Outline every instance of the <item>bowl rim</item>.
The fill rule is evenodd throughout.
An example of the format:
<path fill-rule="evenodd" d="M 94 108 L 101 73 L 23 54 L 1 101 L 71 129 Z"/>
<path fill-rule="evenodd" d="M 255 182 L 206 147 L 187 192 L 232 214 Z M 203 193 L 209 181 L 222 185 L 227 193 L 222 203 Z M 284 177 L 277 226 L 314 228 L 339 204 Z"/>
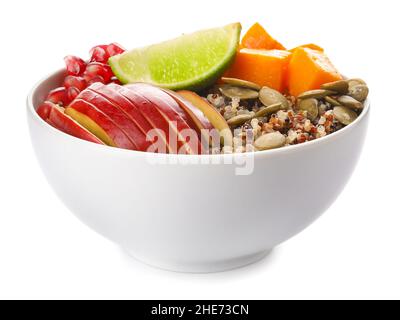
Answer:
<path fill-rule="evenodd" d="M 365 121 L 370 109 L 370 100 L 368 97 L 364 102 L 364 107 L 360 115 L 349 125 L 335 132 L 320 138 L 300 144 L 292 145 L 274 149 L 242 153 L 222 154 L 198 154 L 194 155 L 180 154 L 175 154 L 155 153 L 144 151 L 134 150 L 130 150 L 106 145 L 102 145 L 81 139 L 65 133 L 53 127 L 45 121 L 37 114 L 36 109 L 33 103 L 33 97 L 40 86 L 50 78 L 62 73 L 65 73 L 65 67 L 49 74 L 36 83 L 30 91 L 27 97 L 27 109 L 29 116 L 43 127 L 49 129 L 52 133 L 64 136 L 66 138 L 70 139 L 76 143 L 86 144 L 101 151 L 115 153 L 124 154 L 128 156 L 137 155 L 135 156 L 142 155 L 158 157 L 166 157 L 170 158 L 179 157 L 197 157 L 241 157 L 250 155 L 256 157 L 277 155 L 305 150 L 316 147 L 321 144 L 327 143 L 340 137 L 350 131 L 357 126 L 363 121 Z"/>

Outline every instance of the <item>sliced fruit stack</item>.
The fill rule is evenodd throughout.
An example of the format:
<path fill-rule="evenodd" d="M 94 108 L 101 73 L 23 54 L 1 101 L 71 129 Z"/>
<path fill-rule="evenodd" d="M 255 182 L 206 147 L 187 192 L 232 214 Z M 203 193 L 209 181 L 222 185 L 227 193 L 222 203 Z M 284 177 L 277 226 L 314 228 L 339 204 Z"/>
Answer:
<path fill-rule="evenodd" d="M 95 83 L 82 91 L 65 109 L 51 102 L 45 102 L 40 112 L 41 117 L 60 130 L 77 137 L 94 142 L 111 146 L 132 150 L 173 153 L 194 154 L 204 153 L 209 147 L 210 136 L 203 136 L 215 127 L 221 131 L 228 141 L 232 138 L 224 130 L 219 112 L 199 96 L 192 92 L 182 93 L 182 95 L 147 84 L 139 83 L 123 86 L 116 84 L 105 85 L 101 83 Z M 202 113 L 203 109 L 207 116 Z M 153 141 L 151 137 L 158 140 Z M 152 135 L 152 131 L 157 134 Z"/>
<path fill-rule="evenodd" d="M 45 101 L 38 110 L 38 114 L 51 125 L 56 128 L 63 132 L 82 139 L 99 144 L 104 144 L 103 142 L 89 131 L 74 120 L 65 114 L 65 109 L 62 107 L 49 101 Z"/>

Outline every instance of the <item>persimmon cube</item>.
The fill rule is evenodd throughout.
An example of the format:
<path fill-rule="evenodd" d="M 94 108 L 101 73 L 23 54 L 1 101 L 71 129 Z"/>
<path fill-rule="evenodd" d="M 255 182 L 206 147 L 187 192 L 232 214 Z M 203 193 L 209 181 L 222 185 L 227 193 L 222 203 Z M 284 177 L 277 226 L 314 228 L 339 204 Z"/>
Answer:
<path fill-rule="evenodd" d="M 261 86 L 267 86 L 284 93 L 286 86 L 287 71 L 291 55 L 290 52 L 283 50 L 262 50 L 242 48 L 237 54 L 233 64 L 224 75 L 226 77 L 231 77 L 249 81 L 256 83 Z"/>
<path fill-rule="evenodd" d="M 343 79 L 341 75 L 331 62 L 325 53 L 315 50 L 309 48 L 299 47 L 293 53 L 289 66 L 289 82 L 288 80 L 289 92 L 291 95 L 296 96 L 306 91 L 320 88 L 322 84 Z"/>
<path fill-rule="evenodd" d="M 244 48 L 272 50 L 270 49 L 286 50 L 286 48 L 280 43 L 271 36 L 259 23 L 255 23 L 247 32 L 244 36 L 240 45 Z"/>

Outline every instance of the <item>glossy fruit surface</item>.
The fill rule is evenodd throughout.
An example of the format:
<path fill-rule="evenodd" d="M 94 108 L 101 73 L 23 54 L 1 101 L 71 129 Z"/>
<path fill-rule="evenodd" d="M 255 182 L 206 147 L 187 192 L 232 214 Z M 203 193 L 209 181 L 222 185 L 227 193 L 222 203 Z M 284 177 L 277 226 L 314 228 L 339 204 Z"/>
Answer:
<path fill-rule="evenodd" d="M 109 65 L 103 63 L 97 62 L 92 62 L 88 64 L 84 73 L 84 77 L 91 77 L 100 76 L 104 79 L 105 83 L 109 83 L 114 75 Z"/>
<path fill-rule="evenodd" d="M 46 101 L 40 105 L 37 110 L 38 115 L 44 120 L 47 120 L 49 116 L 51 109 L 52 108 L 54 104 L 48 101 Z"/>
<path fill-rule="evenodd" d="M 75 56 L 69 55 L 64 58 L 68 75 L 76 75 L 74 76 L 82 75 L 86 68 L 86 62 L 80 58 Z"/>
<path fill-rule="evenodd" d="M 64 80 L 63 86 L 67 89 L 71 87 L 74 87 L 79 90 L 81 91 L 85 89 L 87 87 L 87 83 L 85 79 L 82 77 L 77 76 L 73 76 L 69 75 Z"/>
<path fill-rule="evenodd" d="M 62 106 L 67 104 L 67 98 L 66 91 L 65 87 L 59 87 L 50 91 L 46 99 L 46 101 L 53 102 L 51 103 L 62 105 Z"/>
<path fill-rule="evenodd" d="M 71 102 L 79 95 L 80 91 L 80 90 L 75 87 L 69 87 L 67 90 L 67 94 L 66 92 L 68 104 Z"/>
<path fill-rule="evenodd" d="M 109 58 L 114 55 L 123 53 L 126 50 L 116 43 L 112 43 L 107 45 L 100 45 L 93 47 L 90 51 L 90 58 L 88 63 L 76 56 L 69 55 L 64 58 L 66 69 L 66 75 L 62 83 L 62 87 L 59 87 L 50 91 L 45 101 L 51 103 L 57 104 L 59 106 L 66 107 L 78 96 L 80 92 L 84 90 L 89 86 L 95 83 L 101 83 L 106 84 L 110 83 L 121 84 L 112 72 L 111 68 L 107 63 Z M 39 114 L 43 119 L 48 118 L 49 105 L 44 102 L 43 107 L 37 109 Z"/>
<path fill-rule="evenodd" d="M 91 55 L 90 62 L 94 62 L 107 63 L 108 60 L 110 56 L 108 54 L 103 46 L 95 46 L 91 51 Z"/>

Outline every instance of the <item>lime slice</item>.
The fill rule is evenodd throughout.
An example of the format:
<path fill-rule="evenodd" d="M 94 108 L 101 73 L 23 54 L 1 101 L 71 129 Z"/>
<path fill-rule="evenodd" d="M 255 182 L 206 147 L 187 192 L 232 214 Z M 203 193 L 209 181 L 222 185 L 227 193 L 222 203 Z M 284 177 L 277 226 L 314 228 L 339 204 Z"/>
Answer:
<path fill-rule="evenodd" d="M 192 34 L 188 34 L 172 40 L 142 48 L 132 50 L 110 58 L 109 63 L 114 73 L 122 83 L 146 82 L 166 88 L 175 90 L 182 89 L 200 90 L 216 81 L 229 66 L 235 56 L 238 46 L 240 38 L 241 27 L 240 23 L 234 23 L 221 28 L 217 28 L 199 31 Z"/>

